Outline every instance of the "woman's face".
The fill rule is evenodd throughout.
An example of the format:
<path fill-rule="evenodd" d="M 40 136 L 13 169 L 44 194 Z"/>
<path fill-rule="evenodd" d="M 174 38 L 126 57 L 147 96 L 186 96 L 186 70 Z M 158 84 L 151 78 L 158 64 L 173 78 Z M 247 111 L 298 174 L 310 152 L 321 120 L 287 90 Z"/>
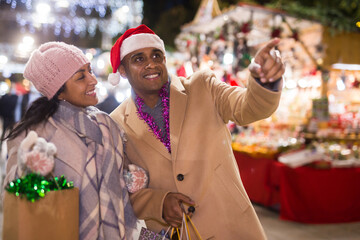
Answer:
<path fill-rule="evenodd" d="M 93 73 L 89 63 L 86 64 L 77 71 L 72 76 L 65 84 L 65 90 L 59 94 L 58 99 L 61 100 L 65 100 L 70 103 L 76 106 L 81 107 L 93 106 L 98 103 L 98 99 L 96 95 L 95 88 L 97 81 Z"/>

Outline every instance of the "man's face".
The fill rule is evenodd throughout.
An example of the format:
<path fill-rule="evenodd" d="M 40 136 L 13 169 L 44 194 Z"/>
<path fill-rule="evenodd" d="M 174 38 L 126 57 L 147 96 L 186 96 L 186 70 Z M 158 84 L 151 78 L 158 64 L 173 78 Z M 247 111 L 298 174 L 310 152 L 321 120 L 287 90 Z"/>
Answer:
<path fill-rule="evenodd" d="M 148 95 L 157 95 L 162 86 L 168 81 L 168 75 L 166 65 L 166 59 L 163 53 L 159 49 L 155 48 L 147 47 L 149 48 L 143 48 L 132 52 L 128 54 L 124 57 L 118 70 L 119 70 L 121 76 L 127 78 L 129 82 L 134 90 L 136 94 L 145 99 Z"/>

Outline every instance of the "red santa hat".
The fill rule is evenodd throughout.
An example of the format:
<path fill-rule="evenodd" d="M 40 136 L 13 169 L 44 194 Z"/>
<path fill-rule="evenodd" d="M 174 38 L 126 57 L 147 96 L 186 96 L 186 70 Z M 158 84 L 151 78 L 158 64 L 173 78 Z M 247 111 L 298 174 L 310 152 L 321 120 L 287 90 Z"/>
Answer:
<path fill-rule="evenodd" d="M 143 24 L 135 28 L 131 28 L 126 31 L 116 42 L 113 46 L 111 50 L 110 55 L 111 64 L 113 69 L 113 73 L 109 73 L 108 80 L 112 85 L 117 85 L 120 80 L 120 73 L 118 72 L 118 68 L 121 64 L 121 60 L 128 54 L 134 51 L 144 48 L 148 47 L 152 47 L 156 48 L 160 50 L 165 54 L 165 49 L 163 41 L 149 28 Z"/>

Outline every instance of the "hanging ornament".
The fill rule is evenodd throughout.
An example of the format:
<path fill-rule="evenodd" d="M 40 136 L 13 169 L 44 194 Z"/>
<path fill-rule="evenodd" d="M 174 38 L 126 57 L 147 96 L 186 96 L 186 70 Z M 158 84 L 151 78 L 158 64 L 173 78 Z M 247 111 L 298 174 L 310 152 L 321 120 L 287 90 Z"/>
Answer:
<path fill-rule="evenodd" d="M 249 20 L 243 23 L 240 28 L 240 31 L 245 34 L 249 33 L 252 29 L 253 23 L 253 11 L 251 11 L 250 14 Z"/>
<path fill-rule="evenodd" d="M 273 27 L 271 33 L 271 38 L 279 38 L 282 32 L 282 28 L 278 26 L 279 27 Z"/>
<path fill-rule="evenodd" d="M 352 87 L 355 88 L 360 88 L 360 80 L 356 78 L 352 84 Z"/>
<path fill-rule="evenodd" d="M 292 38 L 296 41 L 300 40 L 299 39 L 299 34 L 297 29 L 292 29 L 292 34 L 291 38 Z"/>
<path fill-rule="evenodd" d="M 249 33 L 252 29 L 252 23 L 253 22 L 249 21 L 244 23 L 241 25 L 240 31 L 245 34 Z"/>
<path fill-rule="evenodd" d="M 279 38 L 283 30 L 281 26 L 281 24 L 284 20 L 282 16 L 278 15 L 273 15 L 273 22 L 271 32 L 271 38 Z"/>

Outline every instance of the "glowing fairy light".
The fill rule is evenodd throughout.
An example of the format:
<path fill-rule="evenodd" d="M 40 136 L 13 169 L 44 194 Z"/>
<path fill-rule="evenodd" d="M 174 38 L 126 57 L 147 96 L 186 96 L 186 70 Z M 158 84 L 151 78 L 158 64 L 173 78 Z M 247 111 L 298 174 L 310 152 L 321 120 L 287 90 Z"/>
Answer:
<path fill-rule="evenodd" d="M 21 9 L 16 14 L 16 20 L 17 24 L 30 32 L 34 34 L 38 31 L 46 32 L 48 29 L 52 29 L 55 36 L 63 35 L 68 38 L 73 34 L 83 37 L 89 36 L 94 37 L 97 31 L 113 37 L 124 31 L 128 27 L 132 27 L 138 25 L 142 21 L 143 15 L 143 1 L 139 0 L 123 0 L 119 1 L 111 0 L 93 0 L 89 1 L 79 0 L 53 0 L 49 1 L 41 0 L 3 0 L 2 5 L 8 5 L 12 10 Z"/>

